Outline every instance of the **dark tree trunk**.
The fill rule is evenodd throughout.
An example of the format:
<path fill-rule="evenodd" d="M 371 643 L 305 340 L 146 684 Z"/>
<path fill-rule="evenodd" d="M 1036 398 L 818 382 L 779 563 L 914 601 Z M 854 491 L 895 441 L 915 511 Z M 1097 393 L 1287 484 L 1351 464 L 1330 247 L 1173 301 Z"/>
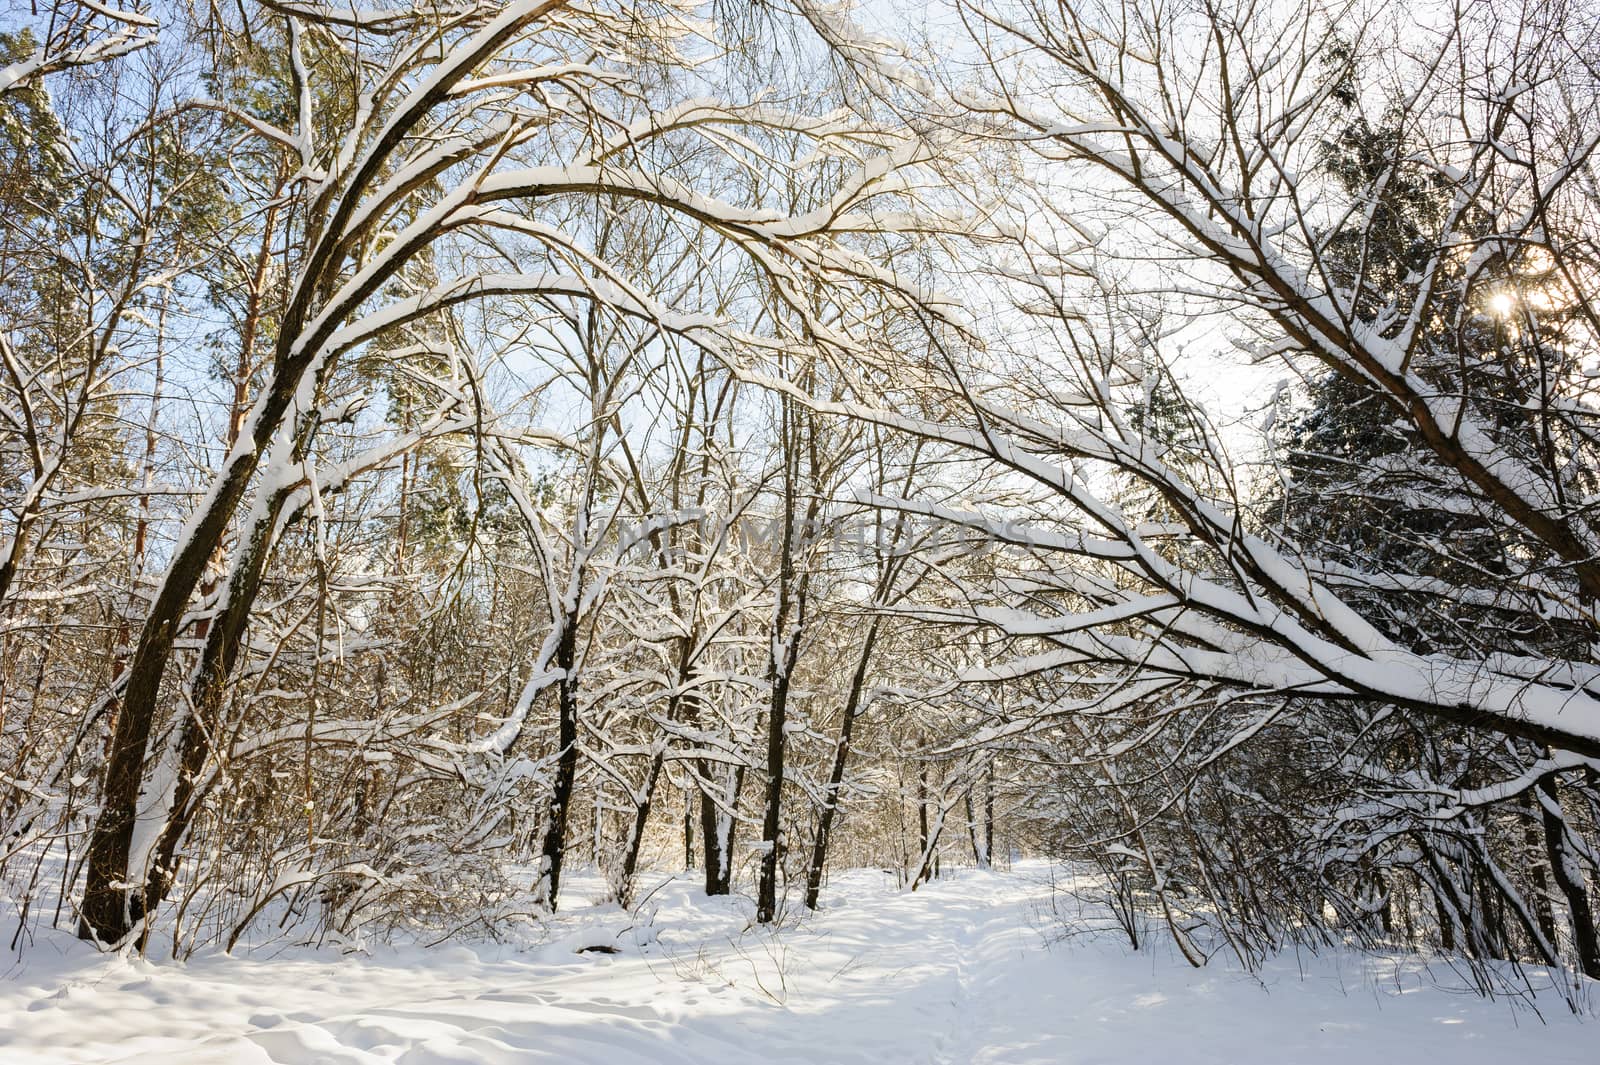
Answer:
<path fill-rule="evenodd" d="M 578 638 L 576 618 L 563 619 L 563 630 L 554 659 L 563 676 L 558 688 L 558 744 L 557 767 L 541 849 L 540 893 L 552 912 L 557 909 L 561 874 L 564 860 L 568 818 L 575 779 L 578 754 L 578 692 L 575 674 L 576 647 Z"/>
<path fill-rule="evenodd" d="M 636 804 L 635 814 L 624 854 L 621 879 L 622 891 L 626 894 L 631 892 L 631 885 L 657 786 L 665 762 L 665 748 L 653 753 L 647 772 L 641 795 Z"/>
<path fill-rule="evenodd" d="M 193 775 L 203 765 L 206 748 L 205 731 L 192 715 L 181 725 L 177 811 L 183 822 L 161 826 L 148 879 L 140 888 L 130 887 L 136 875 L 147 871 L 129 869 L 132 835 L 161 685 L 184 613 L 252 479 L 261 456 L 284 421 L 293 395 L 310 369 L 310 356 L 287 347 L 290 335 L 281 332 L 277 360 L 247 446 L 242 450 L 247 382 L 261 313 L 258 277 L 241 344 L 240 367 L 227 433 L 228 455 L 214 489 L 168 567 L 141 631 L 117 710 L 102 796 L 102 806 L 90 839 L 79 936 L 109 945 L 123 942 L 149 909 L 160 901 L 172 880 L 171 858 L 191 815 Z M 206 696 L 225 682 L 245 619 L 225 616 L 206 636 L 207 642 L 195 689 Z M 270 504 L 272 520 L 256 524 L 237 572 L 245 574 L 248 587 L 232 597 L 247 616 L 287 490 L 281 490 Z M 288 430 L 295 433 L 297 451 L 304 447 L 314 427 L 314 415 L 306 414 Z"/>
<path fill-rule="evenodd" d="M 342 320 L 334 315 L 317 316 L 318 302 L 331 296 L 348 249 L 365 230 L 350 222 L 364 196 L 398 146 L 436 105 L 448 98 L 459 78 L 546 12 L 553 2 L 523 19 L 507 21 L 495 33 L 475 38 L 470 54 L 455 54 L 455 77 L 438 80 L 414 97 L 367 151 L 362 165 L 345 183 L 328 187 L 309 212 L 309 253 L 279 325 L 271 375 L 249 436 L 229 451 L 211 489 L 190 519 L 186 536 L 177 547 L 148 612 L 128 669 L 103 783 L 101 808 L 88 843 L 79 936 L 111 946 L 125 942 L 145 916 L 145 884 L 132 884 L 131 846 L 150 741 L 155 727 L 163 680 L 186 609 L 256 472 L 262 453 L 281 429 L 303 437 L 315 416 L 307 411 L 295 426 L 284 426 L 292 400 L 304 382 L 317 394 L 338 353 L 325 351 Z M 390 268 L 370 271 L 347 298 L 353 308 L 381 289 L 410 256 L 392 248 Z"/>
<path fill-rule="evenodd" d="M 976 867 L 980 869 L 990 869 L 992 864 L 993 826 L 993 766 L 991 761 L 985 768 L 984 783 L 985 792 L 982 807 L 982 821 L 980 825 L 970 787 L 965 796 L 965 809 Z"/>
<path fill-rule="evenodd" d="M 1483 931 L 1483 953 L 1489 957 L 1504 959 L 1512 957 L 1506 925 L 1504 900 L 1497 888 L 1485 863 L 1487 859 L 1479 859 L 1475 856 L 1468 859 L 1472 862 L 1473 876 L 1473 900 L 1476 904 L 1472 914 L 1475 923 L 1480 923 Z"/>
<path fill-rule="evenodd" d="M 730 889 L 729 878 L 723 867 L 719 827 L 720 813 L 715 798 L 710 789 L 709 773 L 713 767 L 711 763 L 702 761 L 700 765 L 702 785 L 699 807 L 705 889 L 708 896 L 727 895 Z"/>
<path fill-rule="evenodd" d="M 1435 891 L 1435 897 L 1437 921 L 1439 925 L 1441 948 L 1447 951 L 1456 950 L 1455 924 L 1449 907 L 1442 893 Z"/>
<path fill-rule="evenodd" d="M 684 867 L 686 870 L 695 868 L 695 844 L 694 824 L 695 820 L 694 791 L 685 787 L 684 794 L 683 837 L 684 843 Z"/>
<path fill-rule="evenodd" d="M 696 758 L 693 765 L 698 801 L 698 817 L 705 891 L 708 896 L 727 895 L 731 889 L 731 871 L 723 858 L 719 808 L 714 794 L 713 773 L 720 770 L 720 764 L 703 758 Z M 693 796 L 685 795 L 685 838 L 686 868 L 693 868 L 693 824 L 695 817 Z M 691 727 L 700 728 L 703 718 L 700 691 L 694 690 L 686 695 L 683 705 L 685 719 Z M 687 648 L 680 656 L 680 680 L 684 675 L 688 654 Z M 733 802 L 737 802 L 738 787 L 734 788 Z"/>
<path fill-rule="evenodd" d="M 806 881 L 805 902 L 806 909 L 815 910 L 818 906 L 821 882 L 825 868 L 833 825 L 851 744 L 853 729 L 879 628 L 879 619 L 875 617 L 868 629 L 846 699 L 832 766 L 824 795 Z"/>
<path fill-rule="evenodd" d="M 708 791 L 702 792 L 700 809 L 704 856 L 706 893 L 713 896 L 730 894 L 732 884 L 732 855 L 737 822 L 737 805 L 742 786 L 744 767 L 740 766 L 730 771 L 724 798 L 729 811 L 725 817 L 713 795 Z M 703 777 L 708 783 L 710 777 Z"/>
<path fill-rule="evenodd" d="M 927 814 L 929 795 L 926 765 L 919 772 L 919 831 L 921 842 L 921 850 L 916 873 L 911 885 L 913 892 L 922 884 L 939 877 L 941 864 L 939 851 L 941 835 L 945 825 L 945 812 L 942 806 L 937 820 L 930 825 Z"/>
<path fill-rule="evenodd" d="M 144 870 L 130 870 L 131 843 L 147 754 L 156 718 L 158 695 L 184 612 L 257 465 L 257 457 L 269 438 L 262 426 L 274 422 L 270 416 L 258 423 L 253 447 L 241 455 L 236 451 L 203 515 L 169 567 L 149 613 L 127 673 L 127 681 L 117 719 L 102 792 L 102 807 L 90 840 L 79 936 L 113 946 L 124 941 L 143 917 L 147 903 L 143 886 L 132 890 L 127 886 L 135 873 L 143 876 Z M 272 525 L 263 522 L 256 527 L 254 540 L 243 548 L 253 557 L 264 556 Z M 267 406 L 280 417 L 288 395 L 281 404 Z"/>
<path fill-rule="evenodd" d="M 1473 952 L 1475 938 L 1466 922 L 1462 901 L 1446 864 L 1425 838 L 1418 836 L 1417 841 L 1432 875 L 1426 883 L 1434 895 L 1441 948 L 1447 951 L 1457 950 L 1458 938 L 1456 933 L 1459 925 L 1466 940 L 1465 948 L 1469 954 Z"/>
<path fill-rule="evenodd" d="M 1554 881 L 1564 897 L 1569 911 L 1578 963 L 1585 976 L 1600 979 L 1600 943 L 1582 869 L 1566 837 L 1566 823 L 1562 816 L 1555 776 L 1551 774 L 1542 779 L 1538 787 L 1548 860 Z"/>
<path fill-rule="evenodd" d="M 722 772 L 721 764 L 705 759 L 696 759 L 695 775 L 699 792 L 699 817 L 705 889 L 708 896 L 728 895 L 731 889 L 731 862 L 733 819 L 731 812 L 726 838 L 722 830 L 722 818 L 713 783 L 713 773 Z M 688 721 L 698 728 L 702 719 L 698 694 L 686 706 Z M 735 771 L 729 810 L 736 810 L 742 778 L 741 769 Z M 686 820 L 690 817 L 686 809 Z"/>
<path fill-rule="evenodd" d="M 927 766 L 923 764 L 918 766 L 917 789 L 917 797 L 919 840 L 919 853 L 926 853 L 928 846 L 929 825 L 927 813 L 928 791 Z"/>
<path fill-rule="evenodd" d="M 970 789 L 968 790 L 963 799 L 965 813 L 974 860 L 975 867 L 981 869 L 986 867 L 984 855 L 979 834 L 979 828 L 976 818 L 976 813 Z"/>
<path fill-rule="evenodd" d="M 985 780 L 984 823 L 984 839 L 985 869 L 992 865 L 994 850 L 994 768 L 992 760 L 987 768 Z"/>
<path fill-rule="evenodd" d="M 1536 796 L 1528 808 L 1530 819 L 1524 831 L 1524 844 L 1527 856 L 1530 880 L 1533 887 L 1535 916 L 1541 932 L 1550 944 L 1558 943 L 1557 928 L 1551 902 L 1551 890 L 1546 849 L 1548 826 L 1542 834 L 1540 828 L 1543 818 Z"/>
<path fill-rule="evenodd" d="M 777 884 L 783 849 L 781 810 L 786 749 L 787 702 L 805 620 L 805 582 L 796 582 L 796 506 L 800 461 L 800 424 L 786 397 L 782 406 L 782 441 L 785 448 L 781 544 L 776 602 L 774 611 L 768 672 L 770 695 L 767 726 L 766 781 L 756 915 L 757 923 L 771 923 L 777 914 Z M 813 450 L 812 469 L 816 469 L 814 433 L 807 442 Z M 806 510 L 808 523 L 815 517 L 815 500 Z"/>
<path fill-rule="evenodd" d="M 171 563 L 145 623 L 130 666 L 116 722 L 102 792 L 102 807 L 90 838 L 79 936 L 111 946 L 122 944 L 145 915 L 144 891 L 128 889 L 131 844 L 146 757 L 155 723 L 159 691 L 185 609 L 257 464 L 254 450 L 226 468 L 218 490 L 193 534 Z"/>
<path fill-rule="evenodd" d="M 771 923 L 776 917 L 777 881 L 782 849 L 781 828 L 781 805 L 786 747 L 785 725 L 790 678 L 788 668 L 783 668 L 773 680 L 767 735 L 766 786 L 763 821 L 762 852 L 758 885 L 756 919 L 758 923 Z"/>
<path fill-rule="evenodd" d="M 637 860 L 658 784 L 665 763 L 666 749 L 664 745 L 652 755 L 642 791 L 642 798 L 637 804 L 633 826 L 625 849 L 622 874 L 623 890 L 628 890 L 637 867 Z M 676 692 L 669 698 L 665 720 L 676 723 L 681 713 L 688 712 L 698 725 L 698 694 L 692 691 L 685 693 L 683 688 L 695 677 L 691 655 L 695 640 L 692 636 L 684 638 L 680 642 Z M 686 835 L 685 843 L 687 864 L 692 866 L 692 841 L 690 837 L 690 821 L 686 811 L 685 825 Z"/>
<path fill-rule="evenodd" d="M 147 908 L 163 901 L 177 874 L 177 851 L 205 794 L 200 778 L 220 727 L 223 701 L 273 547 L 272 533 L 291 490 L 278 491 L 247 544 L 224 591 L 226 598 L 214 623 L 208 625 L 200 662 L 193 675 L 190 692 L 190 707 L 178 736 L 177 777 L 171 809 L 166 823 L 161 827 L 145 892 Z"/>

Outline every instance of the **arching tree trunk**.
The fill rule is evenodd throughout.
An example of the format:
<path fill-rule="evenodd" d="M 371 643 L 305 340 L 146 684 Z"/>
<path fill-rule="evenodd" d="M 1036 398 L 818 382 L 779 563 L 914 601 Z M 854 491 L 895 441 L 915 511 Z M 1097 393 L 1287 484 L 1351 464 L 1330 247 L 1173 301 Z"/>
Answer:
<path fill-rule="evenodd" d="M 310 368 L 299 360 L 277 368 L 248 435 L 236 444 L 174 555 L 146 619 L 128 670 L 103 786 L 101 810 L 90 839 L 79 935 L 110 946 L 122 943 L 141 922 L 146 912 L 145 865 L 153 850 L 133 854 L 134 832 L 142 807 L 158 807 L 164 823 L 167 793 L 177 782 L 163 779 L 145 780 L 145 766 L 157 714 L 160 689 L 186 609 L 258 465 L 260 455 L 285 416 L 302 374 Z M 250 558 L 264 559 L 271 523 L 259 523 L 243 549 Z M 297 440 L 309 431 L 312 416 L 306 414 L 295 428 Z M 140 867 L 132 869 L 130 858 L 136 858 Z"/>

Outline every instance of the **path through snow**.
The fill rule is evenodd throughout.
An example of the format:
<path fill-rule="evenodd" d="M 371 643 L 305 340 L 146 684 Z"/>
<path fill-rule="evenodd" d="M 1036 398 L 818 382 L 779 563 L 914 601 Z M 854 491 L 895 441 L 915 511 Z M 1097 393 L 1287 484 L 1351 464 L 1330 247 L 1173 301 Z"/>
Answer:
<path fill-rule="evenodd" d="M 1421 981 L 1414 964 L 1345 956 L 1279 960 L 1258 980 L 1221 965 L 1193 972 L 1164 949 L 1134 954 L 1109 941 L 1047 944 L 1057 927 L 1048 867 L 1028 864 L 1011 873 L 963 872 L 909 895 L 874 872 L 857 872 L 833 884 L 831 911 L 776 934 L 746 929 L 748 908 L 741 900 L 709 902 L 681 880 L 660 887 L 635 919 L 612 906 L 583 907 L 580 889 L 544 944 L 379 949 L 370 957 L 264 948 L 245 958 L 207 957 L 185 965 L 93 957 L 65 939 L 43 939 L 0 983 L 0 1060 L 9 1065 L 118 1062 L 463 1065 L 810 1062 L 1088 1065 L 1092 1063 L 1404 1063 L 1592 1065 L 1600 1027 L 1574 1019 L 1554 995 L 1541 1002 L 1543 1017 Z M 616 944 L 621 954 L 576 953 L 597 943 Z"/>

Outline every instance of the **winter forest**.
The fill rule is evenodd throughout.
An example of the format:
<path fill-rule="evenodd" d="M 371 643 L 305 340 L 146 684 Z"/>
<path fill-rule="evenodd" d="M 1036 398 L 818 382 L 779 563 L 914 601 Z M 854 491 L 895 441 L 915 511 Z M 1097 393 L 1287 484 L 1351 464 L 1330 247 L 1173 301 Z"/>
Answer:
<path fill-rule="evenodd" d="M 1074 968 L 1073 942 L 1183 981 L 1226 970 L 1247 984 L 1296 957 L 1395 967 L 1472 994 L 1443 999 L 1555 1060 L 1556 1023 L 1581 1026 L 1600 997 L 1600 7 L 1576 0 L 280 0 L 8 0 L 0 17 L 0 912 L 7 970 L 193 979 L 278 952 L 338 971 L 402 946 L 442 972 L 455 952 L 562 943 L 560 966 L 626 965 L 711 914 L 755 954 L 914 905 L 928 936 L 1049 878 L 1034 984 Z M 389 1061 L 316 1055 L 310 1044 L 192 1060 Z M 101 1060 L 36 1028 L 34 1060 Z M 635 929 L 621 946 L 584 941 L 605 921 Z M 678 1060 L 644 1047 L 569 1061 Z M 939 949 L 982 954 L 985 935 Z"/>

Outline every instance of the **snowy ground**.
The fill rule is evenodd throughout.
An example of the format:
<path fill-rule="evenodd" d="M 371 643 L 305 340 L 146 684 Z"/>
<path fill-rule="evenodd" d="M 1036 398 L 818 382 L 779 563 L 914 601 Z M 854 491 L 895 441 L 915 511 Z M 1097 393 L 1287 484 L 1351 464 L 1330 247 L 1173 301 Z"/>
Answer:
<path fill-rule="evenodd" d="M 90 956 L 65 939 L 44 939 L 0 980 L 0 1062 L 337 1063 L 456 1065 L 800 1062 L 853 1063 L 1313 1063 L 1594 1063 L 1600 1020 L 1576 1020 L 1554 994 L 1522 1009 L 1445 989 L 1456 977 L 1436 963 L 1430 978 L 1408 963 L 1343 956 L 1279 960 L 1258 980 L 1221 965 L 1193 972 L 1164 949 L 1133 954 L 1111 940 L 1062 942 L 1048 867 L 1027 864 L 1010 873 L 964 872 L 912 894 L 899 893 L 879 873 L 856 873 L 834 883 L 831 911 L 775 934 L 747 929 L 746 901 L 708 901 L 680 880 L 659 887 L 635 918 L 610 906 L 581 906 L 581 890 L 545 944 L 379 949 L 371 956 L 266 949 L 246 958 L 208 957 L 182 965 Z M 602 942 L 620 947 L 616 956 L 576 950 Z"/>

